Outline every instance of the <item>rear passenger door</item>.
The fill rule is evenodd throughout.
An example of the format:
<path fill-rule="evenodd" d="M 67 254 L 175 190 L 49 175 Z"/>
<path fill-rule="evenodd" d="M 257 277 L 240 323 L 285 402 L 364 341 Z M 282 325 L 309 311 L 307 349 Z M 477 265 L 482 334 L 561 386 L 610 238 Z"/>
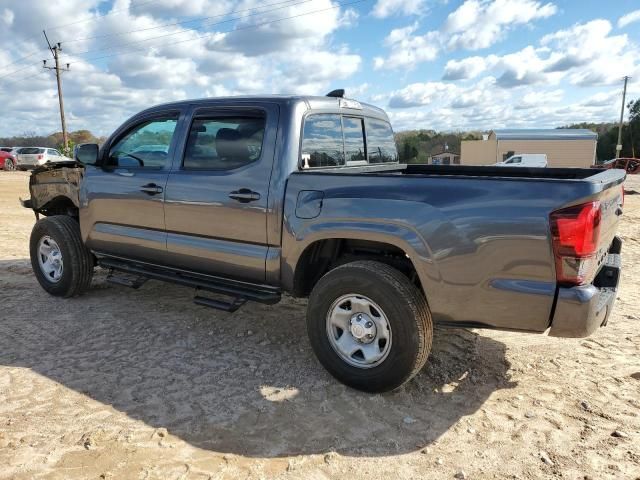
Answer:
<path fill-rule="evenodd" d="M 261 106 L 242 107 L 195 108 L 181 153 L 177 155 L 167 183 L 165 199 L 165 213 L 169 262 L 173 266 L 203 273 L 260 283 L 265 281 L 266 261 L 269 250 L 266 227 L 269 185 L 274 159 L 279 112 L 276 104 L 265 104 Z"/>

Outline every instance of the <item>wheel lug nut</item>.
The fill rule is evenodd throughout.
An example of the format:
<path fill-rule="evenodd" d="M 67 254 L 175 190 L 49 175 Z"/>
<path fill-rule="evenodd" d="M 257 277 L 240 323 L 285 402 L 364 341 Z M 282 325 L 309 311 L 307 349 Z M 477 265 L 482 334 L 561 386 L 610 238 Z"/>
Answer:
<path fill-rule="evenodd" d="M 371 323 L 370 321 L 366 323 L 366 327 L 369 328 L 371 328 L 373 324 L 372 325 L 372 321 Z"/>
<path fill-rule="evenodd" d="M 362 315 L 358 315 L 357 318 L 358 320 L 362 320 Z"/>

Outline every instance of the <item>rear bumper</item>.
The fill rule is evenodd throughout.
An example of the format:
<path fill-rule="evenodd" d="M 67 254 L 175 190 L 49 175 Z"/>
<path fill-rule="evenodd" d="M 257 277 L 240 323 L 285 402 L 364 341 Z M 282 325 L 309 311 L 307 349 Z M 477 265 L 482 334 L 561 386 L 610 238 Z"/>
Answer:
<path fill-rule="evenodd" d="M 600 327 L 606 325 L 615 301 L 621 267 L 621 259 L 620 254 L 622 242 L 617 236 L 612 243 L 605 263 L 594 280 L 593 284 L 568 288 L 559 287 L 556 305 L 549 333 L 550 336 L 575 338 L 587 337 Z"/>

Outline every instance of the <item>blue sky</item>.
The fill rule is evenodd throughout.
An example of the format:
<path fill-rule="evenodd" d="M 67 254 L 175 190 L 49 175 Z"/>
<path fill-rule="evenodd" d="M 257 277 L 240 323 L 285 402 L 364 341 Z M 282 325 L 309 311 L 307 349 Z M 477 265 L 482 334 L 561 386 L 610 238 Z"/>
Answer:
<path fill-rule="evenodd" d="M 265 0 L 57 0 L 0 0 L 0 28 L 5 39 L 0 46 L 0 100 L 6 121 L 0 125 L 0 136 L 26 132 L 48 133 L 59 129 L 55 84 L 51 72 L 41 69 L 41 60 L 50 56 L 40 32 L 45 27 L 52 41 L 62 43 L 63 61 L 71 63 L 71 71 L 63 76 L 69 129 L 86 128 L 105 135 L 130 115 L 150 105 L 176 99 L 263 93 L 292 93 L 323 94 L 334 88 L 345 87 L 348 95 L 386 108 L 396 129 L 485 130 L 501 127 L 552 127 L 580 121 L 615 121 L 619 112 L 623 74 L 632 75 L 628 97 L 640 98 L 640 3 L 636 1 L 436 0 Z"/>

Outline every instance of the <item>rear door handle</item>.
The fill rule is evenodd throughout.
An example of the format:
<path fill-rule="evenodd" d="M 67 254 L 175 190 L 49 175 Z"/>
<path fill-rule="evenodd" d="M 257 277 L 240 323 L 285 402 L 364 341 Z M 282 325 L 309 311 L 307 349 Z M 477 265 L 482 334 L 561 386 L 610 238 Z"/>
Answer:
<path fill-rule="evenodd" d="M 163 188 L 154 183 L 150 183 L 140 187 L 140 191 L 141 191 L 150 195 L 155 195 L 163 192 Z"/>
<path fill-rule="evenodd" d="M 229 198 L 236 200 L 242 203 L 247 203 L 259 200 L 261 197 L 259 193 L 250 190 L 245 188 L 239 189 L 241 190 L 234 191 L 229 194 Z"/>

